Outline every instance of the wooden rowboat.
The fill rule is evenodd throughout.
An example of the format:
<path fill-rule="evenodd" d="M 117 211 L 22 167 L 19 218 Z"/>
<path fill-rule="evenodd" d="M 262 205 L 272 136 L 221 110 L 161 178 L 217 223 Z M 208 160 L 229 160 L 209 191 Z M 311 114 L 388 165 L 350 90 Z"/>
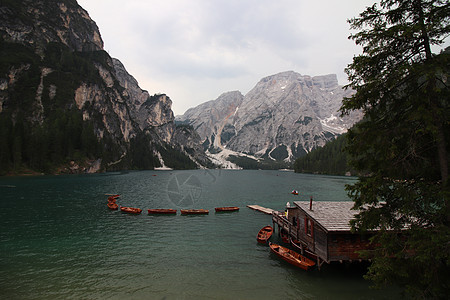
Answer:
<path fill-rule="evenodd" d="M 203 209 L 182 209 L 180 210 L 182 215 L 186 215 L 199 214 L 209 214 L 209 210 Z"/>
<path fill-rule="evenodd" d="M 142 211 L 143 210 L 139 208 L 127 207 L 122 207 L 121 205 L 120 210 L 123 212 L 133 214 L 140 214 Z"/>
<path fill-rule="evenodd" d="M 315 262 L 309 259 L 294 251 L 279 245 L 271 243 L 269 243 L 269 244 L 271 251 L 281 258 L 287 262 L 304 270 L 307 270 L 315 265 Z"/>
<path fill-rule="evenodd" d="M 175 209 L 148 209 L 148 214 L 176 214 L 177 212 L 177 210 Z"/>
<path fill-rule="evenodd" d="M 117 204 L 114 202 L 109 202 L 107 205 L 109 209 L 114 210 L 118 210 L 118 204 Z"/>
<path fill-rule="evenodd" d="M 107 205 L 109 209 L 113 210 L 117 210 L 119 206 L 116 203 L 117 198 L 121 197 L 119 196 L 121 195 L 112 195 L 108 197 L 108 201 Z"/>
<path fill-rule="evenodd" d="M 216 207 L 215 210 L 215 212 L 231 212 L 238 211 L 239 209 L 239 207 Z"/>
<path fill-rule="evenodd" d="M 257 241 L 260 243 L 266 243 L 268 239 L 272 236 L 273 230 L 274 229 L 270 226 L 264 226 L 259 232 L 257 236 Z"/>
<path fill-rule="evenodd" d="M 111 195 L 108 197 L 108 201 L 112 202 L 118 200 L 116 199 L 120 197 L 120 195 L 116 194 L 118 195 Z"/>
<path fill-rule="evenodd" d="M 297 240 L 290 239 L 291 245 L 292 246 L 300 251 L 304 251 L 303 252 L 307 258 L 312 259 L 310 260 L 316 261 L 317 259 L 317 255 L 314 253 L 300 246 L 300 242 Z"/>

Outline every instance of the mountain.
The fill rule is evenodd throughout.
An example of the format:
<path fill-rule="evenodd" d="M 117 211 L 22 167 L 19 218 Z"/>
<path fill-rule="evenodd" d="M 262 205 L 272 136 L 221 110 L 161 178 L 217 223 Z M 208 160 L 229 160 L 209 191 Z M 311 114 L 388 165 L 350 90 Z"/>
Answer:
<path fill-rule="evenodd" d="M 354 113 L 348 116 L 340 117 L 338 112 L 343 98 L 351 95 L 352 91 L 343 89 L 338 83 L 336 74 L 312 77 L 289 71 L 266 77 L 260 80 L 253 89 L 243 96 L 238 92 L 225 93 L 217 99 L 190 109 L 183 115 L 176 118 L 177 122 L 191 125 L 196 129 L 203 141 L 205 147 L 212 157 L 221 156 L 226 159 L 230 154 L 244 156 L 258 160 L 281 161 L 290 162 L 318 147 L 324 146 L 326 142 L 343 133 L 362 117 L 362 113 Z"/>
<path fill-rule="evenodd" d="M 194 108 L 188 109 L 183 116 L 177 116 L 176 120 L 180 123 L 192 125 L 204 141 L 203 142 L 206 149 L 220 148 L 223 141 L 227 140 L 228 124 L 232 124 L 237 109 L 242 103 L 244 96 L 238 91 L 223 93 L 218 99 L 206 102 Z"/>
<path fill-rule="evenodd" d="M 0 173 L 30 171 L 63 173 L 92 172 L 101 170 L 146 169 L 163 166 L 182 168 L 198 167 L 199 163 L 192 162 L 193 156 L 186 151 L 196 152 L 194 148 L 179 144 L 173 137 L 183 133 L 183 129 L 176 129 L 171 100 L 166 94 L 152 95 L 140 88 L 137 81 L 126 70 L 122 63 L 105 52 L 99 29 L 88 13 L 73 0 L 5 0 L 0 3 Z"/>

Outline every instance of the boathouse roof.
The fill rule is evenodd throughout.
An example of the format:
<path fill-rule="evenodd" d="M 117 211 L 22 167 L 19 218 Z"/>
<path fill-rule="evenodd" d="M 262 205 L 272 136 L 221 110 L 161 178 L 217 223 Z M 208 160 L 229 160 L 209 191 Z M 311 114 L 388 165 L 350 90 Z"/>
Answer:
<path fill-rule="evenodd" d="M 314 220 L 326 230 L 329 231 L 350 231 L 351 227 L 349 223 L 354 217 L 358 212 L 358 211 L 350 209 L 354 206 L 354 201 L 312 201 L 312 209 L 310 210 L 310 201 L 297 201 L 293 203 L 306 213 L 310 217 Z"/>

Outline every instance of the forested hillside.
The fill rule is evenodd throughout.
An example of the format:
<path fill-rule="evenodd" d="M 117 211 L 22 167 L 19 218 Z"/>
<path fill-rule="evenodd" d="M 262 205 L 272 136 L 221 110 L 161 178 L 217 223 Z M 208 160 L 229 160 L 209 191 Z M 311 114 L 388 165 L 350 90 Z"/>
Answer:
<path fill-rule="evenodd" d="M 306 155 L 297 159 L 294 164 L 294 170 L 298 173 L 313 173 L 335 175 L 344 175 L 353 174 L 353 173 L 347 163 L 348 155 L 344 150 L 346 146 L 347 142 L 346 134 L 340 136 L 336 139 L 327 143 L 324 147 L 315 149 Z"/>
<path fill-rule="evenodd" d="M 101 155 L 102 150 L 94 132 L 92 122 L 83 120 L 81 111 L 74 105 L 70 106 L 66 99 L 74 99 L 74 91 L 83 79 L 95 79 L 96 70 L 91 61 L 82 53 L 74 53 L 55 43 L 49 44 L 45 52 L 43 61 L 31 48 L 21 44 L 8 42 L 0 38 L 0 74 L 7 74 L 12 70 L 25 65 L 22 76 L 17 76 L 12 89 L 2 91 L 2 98 L 8 100 L 3 103 L 0 118 L 0 169 L 4 172 L 8 170 L 14 170 L 19 171 L 23 167 L 42 172 L 49 172 L 51 167 L 63 162 L 67 158 L 79 161 L 83 158 L 95 158 Z M 41 68 L 45 66 L 54 70 L 41 84 Z M 41 109 L 35 104 L 37 88 L 42 85 L 40 101 L 45 109 Z M 97 59 L 101 59 L 102 51 L 89 54 Z M 39 118 L 43 122 L 36 122 Z M 108 147 L 113 146 L 108 143 Z"/>

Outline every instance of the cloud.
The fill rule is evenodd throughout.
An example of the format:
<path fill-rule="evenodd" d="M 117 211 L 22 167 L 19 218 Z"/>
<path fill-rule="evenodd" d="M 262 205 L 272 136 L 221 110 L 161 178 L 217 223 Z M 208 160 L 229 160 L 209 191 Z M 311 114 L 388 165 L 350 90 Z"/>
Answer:
<path fill-rule="evenodd" d="M 358 49 L 347 37 L 350 33 L 346 20 L 355 16 L 374 1 L 364 0 L 323 0 L 319 1 L 301 0 L 168 0 L 164 1 L 130 0 L 126 2 L 115 0 L 78 0 L 79 4 L 87 10 L 93 20 L 97 22 L 107 51 L 113 56 L 121 60 L 127 69 L 139 82 L 142 88 L 152 93 L 163 92 L 172 97 L 175 114 L 181 114 L 190 107 L 216 98 L 223 92 L 238 90 L 245 94 L 263 77 L 284 71 L 291 70 L 304 74 L 317 75 L 336 73 L 342 84 L 345 79 L 344 69 Z"/>

